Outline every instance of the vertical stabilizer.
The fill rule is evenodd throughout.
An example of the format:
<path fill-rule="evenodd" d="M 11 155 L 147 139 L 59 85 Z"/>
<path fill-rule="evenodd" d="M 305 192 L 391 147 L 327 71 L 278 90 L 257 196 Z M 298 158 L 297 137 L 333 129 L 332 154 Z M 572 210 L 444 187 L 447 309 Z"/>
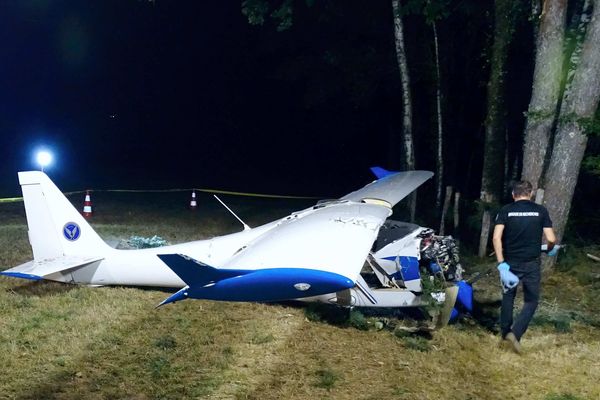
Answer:
<path fill-rule="evenodd" d="M 18 172 L 19 180 L 23 194 L 29 233 L 29 238 L 35 261 L 59 257 L 65 255 L 97 255 L 109 248 L 56 186 L 43 172 L 36 171 Z"/>

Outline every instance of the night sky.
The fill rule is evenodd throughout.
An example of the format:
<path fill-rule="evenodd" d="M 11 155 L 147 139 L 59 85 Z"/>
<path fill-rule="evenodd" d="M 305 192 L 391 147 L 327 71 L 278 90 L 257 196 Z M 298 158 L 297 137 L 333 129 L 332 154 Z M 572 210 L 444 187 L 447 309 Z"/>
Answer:
<path fill-rule="evenodd" d="M 292 28 L 280 33 L 271 17 L 261 26 L 250 26 L 238 0 L 221 2 L 116 0 L 89 1 L 31 0 L 4 0 L 0 2 L 0 197 L 21 195 L 16 171 L 38 169 L 33 157 L 35 148 L 46 146 L 54 151 L 57 162 L 46 171 L 62 190 L 127 188 L 134 189 L 205 187 L 229 190 L 337 198 L 375 179 L 367 169 L 376 164 L 395 170 L 401 169 L 401 83 L 395 55 L 391 1 L 317 0 L 310 8 L 304 0 L 295 2 Z M 444 137 L 444 185 L 454 185 L 468 203 L 479 197 L 481 177 L 490 47 L 493 40 L 493 0 L 453 1 L 447 16 L 438 22 Z M 421 13 L 403 16 L 413 101 L 413 125 L 418 169 L 436 171 L 436 82 L 432 30 Z M 509 54 L 505 88 L 508 145 L 513 156 L 521 150 L 525 116 L 531 92 L 534 42 L 531 23 L 525 15 L 518 22 Z M 583 215 L 587 199 L 598 196 L 597 178 L 583 172 L 575 193 L 572 221 Z M 419 189 L 418 215 L 435 220 L 433 180 Z M 597 154 L 600 142 L 592 137 L 589 147 Z"/>
<path fill-rule="evenodd" d="M 43 144 L 55 150 L 57 163 L 46 171 L 62 189 L 124 187 L 148 188 L 185 185 L 298 194 L 339 196 L 371 180 L 367 167 L 378 164 L 385 165 L 389 158 L 389 118 L 399 104 L 398 79 L 393 57 L 393 29 L 388 1 L 369 7 L 365 12 L 388 19 L 369 26 L 358 26 L 341 15 L 324 20 L 314 13 L 299 14 L 291 31 L 277 32 L 273 23 L 261 27 L 249 26 L 238 2 L 159 1 L 155 3 L 134 0 L 92 1 L 13 0 L 0 2 L 1 75 L 0 104 L 0 194 L 18 194 L 16 171 L 37 168 L 32 157 L 34 148 Z M 380 65 L 367 65 L 363 68 L 379 73 L 378 80 L 362 90 L 369 99 L 348 100 L 352 95 L 337 76 L 344 73 L 336 64 L 324 62 L 330 46 L 351 46 L 358 34 L 362 44 L 390 57 L 386 72 L 379 74 Z"/>

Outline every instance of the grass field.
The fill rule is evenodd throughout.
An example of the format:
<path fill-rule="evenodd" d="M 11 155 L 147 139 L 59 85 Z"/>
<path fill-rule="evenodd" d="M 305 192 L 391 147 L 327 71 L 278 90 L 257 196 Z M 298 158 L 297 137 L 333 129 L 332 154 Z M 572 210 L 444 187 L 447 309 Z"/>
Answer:
<path fill-rule="evenodd" d="M 523 340 L 525 355 L 519 356 L 499 348 L 496 334 L 471 320 L 445 328 L 429 337 L 396 335 L 390 329 L 358 329 L 346 323 L 332 324 L 316 320 L 303 306 L 198 301 L 186 301 L 155 310 L 154 306 L 169 295 L 161 290 L 112 287 L 92 288 L 47 282 L 30 282 L 0 277 L 0 399 L 318 399 L 564 399 L 600 399 L 600 335 L 598 325 L 600 287 L 593 279 L 586 279 L 590 267 L 583 258 L 572 257 L 578 261 L 567 265 L 545 282 L 542 306 L 535 322 Z M 94 196 L 95 212 L 92 223 L 102 237 L 110 240 L 125 239 L 132 235 L 151 236 L 157 234 L 174 243 L 238 231 L 239 224 L 206 195 L 199 198 L 200 208 L 193 213 L 186 209 L 187 194 L 137 195 L 98 194 Z M 22 203 L 0 205 L 0 270 L 32 259 Z M 229 198 L 230 205 L 252 227 L 311 204 L 302 201 Z M 480 280 L 481 288 L 495 292 L 496 276 Z M 73 198 L 79 208 L 81 199 Z"/>

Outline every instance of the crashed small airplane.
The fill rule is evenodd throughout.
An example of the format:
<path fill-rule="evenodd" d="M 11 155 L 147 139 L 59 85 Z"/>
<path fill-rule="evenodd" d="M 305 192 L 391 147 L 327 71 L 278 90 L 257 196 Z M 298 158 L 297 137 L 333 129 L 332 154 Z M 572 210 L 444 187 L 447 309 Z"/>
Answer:
<path fill-rule="evenodd" d="M 451 237 L 436 236 L 432 230 L 413 224 L 389 220 L 394 205 L 432 177 L 433 173 L 426 171 L 391 172 L 376 166 L 373 170 L 378 179 L 362 188 L 339 199 L 322 201 L 313 206 L 262 226 L 215 238 L 155 248 L 132 250 L 118 250 L 108 246 L 47 176 L 40 171 L 18 172 L 19 180 L 22 190 L 34 260 L 0 273 L 6 276 L 36 280 L 44 279 L 61 282 L 96 286 L 113 285 L 172 287 L 181 289 L 163 301 L 159 306 L 188 298 L 233 301 L 269 302 L 291 300 L 314 301 L 348 307 L 417 307 L 433 297 L 444 305 L 448 319 L 458 297 L 469 310 L 470 298 L 469 287 L 462 280 L 457 247 Z M 440 292 L 424 293 L 421 272 L 447 280 L 447 288 Z"/>

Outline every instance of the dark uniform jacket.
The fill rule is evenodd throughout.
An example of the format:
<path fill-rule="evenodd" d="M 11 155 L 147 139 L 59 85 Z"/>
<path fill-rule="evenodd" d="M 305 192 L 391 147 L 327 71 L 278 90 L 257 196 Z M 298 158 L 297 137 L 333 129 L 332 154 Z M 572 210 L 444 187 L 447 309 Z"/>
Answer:
<path fill-rule="evenodd" d="M 540 249 L 542 241 L 543 228 L 552 227 L 552 222 L 546 208 L 529 200 L 519 200 L 503 207 L 497 215 L 495 225 L 504 225 L 504 229 L 502 237 L 503 252 L 505 260 L 510 264 L 510 262 L 524 262 L 533 261 L 539 258 L 541 253 Z"/>

